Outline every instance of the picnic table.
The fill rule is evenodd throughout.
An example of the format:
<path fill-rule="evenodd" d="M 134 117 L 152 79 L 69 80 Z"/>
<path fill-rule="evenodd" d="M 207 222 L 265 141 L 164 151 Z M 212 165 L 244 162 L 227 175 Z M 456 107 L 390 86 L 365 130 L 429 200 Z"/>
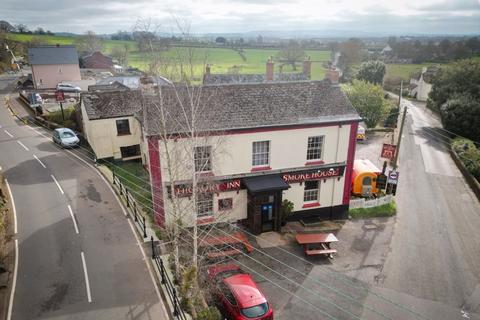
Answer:
<path fill-rule="evenodd" d="M 338 240 L 333 233 L 309 233 L 307 234 L 296 234 L 296 239 L 299 244 L 303 246 L 305 254 L 309 256 L 314 255 L 326 255 L 330 258 L 333 258 L 333 254 L 338 252 L 330 247 L 331 242 L 338 242 Z"/>

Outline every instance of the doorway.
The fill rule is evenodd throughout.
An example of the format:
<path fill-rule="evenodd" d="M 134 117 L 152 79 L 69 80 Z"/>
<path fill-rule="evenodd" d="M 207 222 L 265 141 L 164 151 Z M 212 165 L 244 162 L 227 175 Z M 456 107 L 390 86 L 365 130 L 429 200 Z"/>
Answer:
<path fill-rule="evenodd" d="M 271 203 L 266 203 L 261 205 L 261 232 L 266 232 L 275 230 L 274 229 L 274 216 L 275 218 L 274 209 L 274 204 L 273 202 Z"/>

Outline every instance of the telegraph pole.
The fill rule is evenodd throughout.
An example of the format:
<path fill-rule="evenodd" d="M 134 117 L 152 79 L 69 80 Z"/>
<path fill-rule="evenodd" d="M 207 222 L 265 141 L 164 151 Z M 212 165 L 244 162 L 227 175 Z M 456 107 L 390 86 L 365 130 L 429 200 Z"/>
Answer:
<path fill-rule="evenodd" d="M 403 131 L 404 124 L 406 119 L 407 107 L 405 106 L 403 110 L 403 112 L 399 133 L 398 142 L 396 148 L 395 156 L 394 157 L 392 166 L 394 171 L 396 170 L 397 166 L 398 157 Z M 399 110 L 401 107 L 401 102 L 403 87 L 403 82 L 402 80 L 399 98 Z"/>

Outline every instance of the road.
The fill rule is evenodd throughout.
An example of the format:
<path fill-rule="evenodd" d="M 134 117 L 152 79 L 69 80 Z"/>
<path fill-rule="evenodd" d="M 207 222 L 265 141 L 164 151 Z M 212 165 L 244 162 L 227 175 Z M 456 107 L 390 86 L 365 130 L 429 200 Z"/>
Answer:
<path fill-rule="evenodd" d="M 375 291 L 395 301 L 409 306 L 429 319 L 480 319 L 480 231 L 480 204 L 449 155 L 444 131 L 440 130 L 440 121 L 421 104 L 403 101 L 409 107 L 401 146 L 399 163 L 400 181 L 398 188 L 397 202 L 398 210 L 391 246 L 382 272 L 379 277 L 381 281 Z"/>
<path fill-rule="evenodd" d="M 3 175 L 7 178 L 15 202 L 18 233 L 14 236 L 18 243 L 18 270 L 11 319 L 167 319 L 163 305 L 129 220 L 124 215 L 122 209 L 110 188 L 97 171 L 67 151 L 57 148 L 51 141 L 12 117 L 4 106 L 4 96 L 0 94 L 0 163 Z M 12 78 L 4 77 L 0 79 L 0 90 L 7 91 Z"/>

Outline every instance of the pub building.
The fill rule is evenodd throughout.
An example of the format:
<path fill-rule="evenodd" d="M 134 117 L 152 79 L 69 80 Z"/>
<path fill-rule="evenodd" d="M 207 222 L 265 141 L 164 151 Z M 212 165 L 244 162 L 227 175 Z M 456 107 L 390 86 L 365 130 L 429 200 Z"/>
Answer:
<path fill-rule="evenodd" d="M 280 208 L 283 200 L 287 199 L 294 204 L 294 213 L 288 217 L 289 221 L 311 218 L 326 219 L 345 219 L 348 215 L 352 169 L 354 159 L 357 127 L 361 119 L 338 85 L 338 75 L 320 81 L 270 82 L 250 84 L 222 84 L 204 85 L 199 96 L 202 106 L 201 120 L 207 124 L 203 128 L 205 138 L 194 143 L 178 124 L 182 117 L 178 110 L 182 89 L 162 88 L 162 104 L 176 120 L 166 121 L 164 132 L 169 132 L 168 138 L 160 134 L 157 110 L 151 103 L 146 103 L 141 115 L 144 133 L 145 162 L 150 172 L 154 213 L 156 223 L 163 226 L 172 222 L 168 213 L 171 203 L 171 185 L 165 149 L 165 141 L 175 166 L 174 189 L 177 201 L 188 201 L 193 191 L 191 178 L 193 165 L 198 178 L 201 182 L 197 187 L 197 208 L 186 209 L 187 225 L 226 222 L 241 222 L 254 233 L 280 230 Z M 180 170 L 183 161 L 186 170 Z"/>

